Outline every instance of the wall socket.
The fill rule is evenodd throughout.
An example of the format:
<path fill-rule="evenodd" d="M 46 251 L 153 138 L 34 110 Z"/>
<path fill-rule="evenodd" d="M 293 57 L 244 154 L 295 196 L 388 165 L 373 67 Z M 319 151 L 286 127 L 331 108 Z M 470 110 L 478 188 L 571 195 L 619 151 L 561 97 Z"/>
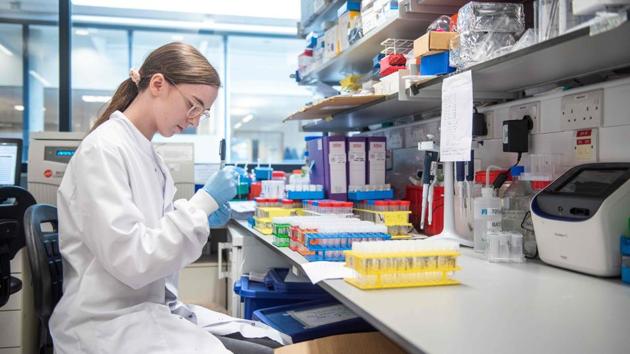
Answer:
<path fill-rule="evenodd" d="M 533 102 L 519 105 L 511 106 L 509 109 L 509 120 L 520 120 L 527 115 L 531 117 L 533 126 L 530 132 L 532 134 L 539 133 L 541 124 L 540 109 L 540 101 Z"/>
<path fill-rule="evenodd" d="M 561 102 L 562 126 L 563 130 L 570 130 L 596 127 L 600 127 L 602 122 L 603 100 L 603 89 L 591 91 L 562 97 Z"/>
<path fill-rule="evenodd" d="M 485 121 L 487 130 L 487 134 L 484 136 L 479 136 L 473 139 L 476 141 L 480 141 L 494 138 L 494 118 L 495 114 L 494 111 L 485 111 L 487 112 L 483 112 L 483 113 L 485 117 Z"/>

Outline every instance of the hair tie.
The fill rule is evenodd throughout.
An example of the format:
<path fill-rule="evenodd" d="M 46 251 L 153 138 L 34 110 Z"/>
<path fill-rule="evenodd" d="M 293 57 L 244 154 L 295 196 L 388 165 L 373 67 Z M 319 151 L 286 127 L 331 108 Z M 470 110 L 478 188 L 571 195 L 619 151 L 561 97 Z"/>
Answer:
<path fill-rule="evenodd" d="M 130 79 L 138 86 L 140 81 L 140 74 L 138 70 L 132 68 L 131 70 L 130 68 L 129 75 Z"/>

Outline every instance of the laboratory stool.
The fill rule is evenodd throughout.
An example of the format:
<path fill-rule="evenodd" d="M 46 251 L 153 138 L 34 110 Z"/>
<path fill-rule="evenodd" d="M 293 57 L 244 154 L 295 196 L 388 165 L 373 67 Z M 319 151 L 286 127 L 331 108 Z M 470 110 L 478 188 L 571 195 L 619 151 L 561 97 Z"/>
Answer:
<path fill-rule="evenodd" d="M 38 341 L 39 354 L 53 354 L 53 344 L 49 331 L 48 322 L 53 311 L 62 294 L 62 284 L 63 280 L 62 267 L 62 258 L 59 251 L 57 209 L 49 205 L 37 204 L 28 208 L 24 216 L 25 235 L 34 293 L 35 310 L 39 318 Z"/>

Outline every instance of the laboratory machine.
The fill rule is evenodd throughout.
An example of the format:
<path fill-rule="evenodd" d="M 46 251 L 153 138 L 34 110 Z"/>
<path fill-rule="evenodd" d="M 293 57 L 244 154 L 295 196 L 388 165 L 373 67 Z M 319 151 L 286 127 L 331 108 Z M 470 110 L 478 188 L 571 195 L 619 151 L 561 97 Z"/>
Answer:
<path fill-rule="evenodd" d="M 536 195 L 531 204 L 532 217 L 541 259 L 548 264 L 598 276 L 618 276 L 620 272 L 620 264 L 619 239 L 625 230 L 630 212 L 630 163 L 592 163 L 577 166 L 572 168 Z"/>

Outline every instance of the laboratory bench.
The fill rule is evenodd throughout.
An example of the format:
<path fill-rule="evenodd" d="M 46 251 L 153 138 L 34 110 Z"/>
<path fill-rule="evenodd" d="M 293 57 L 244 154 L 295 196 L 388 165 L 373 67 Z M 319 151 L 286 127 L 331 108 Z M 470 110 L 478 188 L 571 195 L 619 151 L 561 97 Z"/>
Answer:
<path fill-rule="evenodd" d="M 539 261 L 528 261 L 524 263 L 490 263 L 471 249 L 463 248 L 457 262 L 463 269 L 455 274 L 455 278 L 461 281 L 461 285 L 363 291 L 339 279 L 321 281 L 320 286 L 408 352 L 444 354 L 454 353 L 630 353 L 630 286 L 625 285 L 618 279 L 599 278 L 549 266 Z M 279 248 L 272 244 L 273 236 L 264 235 L 249 226 L 246 221 L 232 219 L 231 223 L 243 229 L 301 271 L 301 265 L 308 262 L 304 257 L 288 248 Z"/>

